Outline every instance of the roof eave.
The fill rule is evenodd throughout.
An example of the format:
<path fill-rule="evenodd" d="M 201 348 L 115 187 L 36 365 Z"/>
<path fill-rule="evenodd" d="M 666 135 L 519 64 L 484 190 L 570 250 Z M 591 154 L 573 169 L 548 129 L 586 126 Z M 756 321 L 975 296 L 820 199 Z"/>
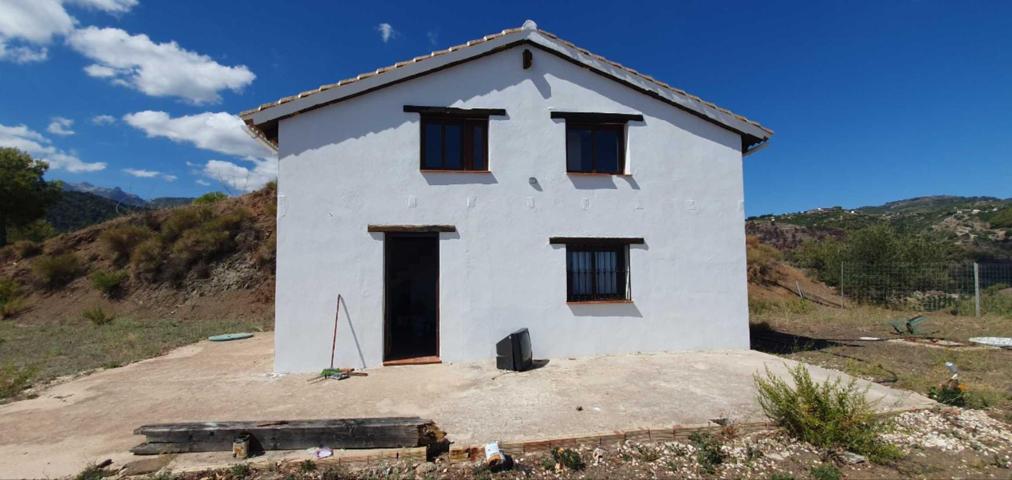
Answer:
<path fill-rule="evenodd" d="M 423 75 L 521 44 L 530 44 L 623 84 L 739 134 L 742 138 L 742 153 L 746 152 L 765 142 L 773 135 L 773 131 L 743 117 L 650 77 L 591 53 L 542 30 L 511 29 L 460 45 L 419 57 L 333 84 L 326 85 L 243 112 L 239 115 L 254 134 L 276 150 L 278 144 L 277 133 L 279 121 L 304 111 L 317 108 Z"/>

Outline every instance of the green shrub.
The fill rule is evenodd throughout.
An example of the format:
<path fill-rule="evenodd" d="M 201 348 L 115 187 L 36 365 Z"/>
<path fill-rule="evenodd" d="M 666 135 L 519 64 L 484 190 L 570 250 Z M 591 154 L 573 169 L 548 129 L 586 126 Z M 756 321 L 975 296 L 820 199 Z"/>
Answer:
<path fill-rule="evenodd" d="M 23 297 L 14 297 L 0 304 L 0 320 L 12 318 L 23 312 L 28 308 Z"/>
<path fill-rule="evenodd" d="M 689 441 L 697 449 L 696 459 L 702 469 L 708 473 L 713 473 L 718 465 L 722 464 L 729 456 L 723 451 L 721 443 L 717 438 L 708 433 L 693 432 L 689 437 Z"/>
<path fill-rule="evenodd" d="M 85 309 L 82 313 L 83 318 L 98 326 L 109 324 L 115 319 L 115 315 L 106 312 L 100 307 L 97 306 L 89 309 Z"/>
<path fill-rule="evenodd" d="M 13 397 L 31 385 L 31 380 L 35 370 L 25 367 L 18 367 L 11 364 L 0 366 L 0 399 L 4 398 Z"/>
<path fill-rule="evenodd" d="M 13 249 L 19 259 L 26 259 L 41 254 L 43 250 L 41 243 L 29 240 L 21 240 L 13 243 Z"/>
<path fill-rule="evenodd" d="M 561 465 L 566 468 L 571 470 L 578 471 L 585 469 L 586 465 L 579 452 L 569 448 L 561 449 L 557 448 L 553 448 L 551 452 L 552 456 L 556 463 Z"/>
<path fill-rule="evenodd" d="M 121 265 L 130 259 L 133 251 L 137 245 L 152 237 L 155 233 L 148 228 L 143 226 L 131 224 L 121 224 L 106 230 L 102 233 L 99 239 L 106 250 L 113 258 L 114 262 Z"/>
<path fill-rule="evenodd" d="M 53 289 L 65 286 L 85 272 L 85 269 L 77 256 L 71 253 L 55 255 L 44 255 L 34 260 L 32 268 L 36 279 L 45 287 Z"/>
<path fill-rule="evenodd" d="M 768 477 L 769 480 L 795 480 L 795 477 L 792 475 L 787 473 L 775 472 Z"/>
<path fill-rule="evenodd" d="M 208 205 L 216 203 L 227 198 L 228 198 L 226 194 L 221 192 L 209 192 L 193 200 L 192 204 L 197 205 Z"/>
<path fill-rule="evenodd" d="M 815 383 L 804 365 L 800 364 L 790 370 L 794 387 L 767 370 L 765 378 L 757 374 L 754 378 L 758 393 L 758 402 L 766 415 L 790 434 L 798 439 L 822 448 L 841 448 L 867 456 L 873 461 L 881 462 L 897 458 L 900 454 L 895 447 L 882 441 L 879 436 L 889 425 L 876 416 L 871 404 L 866 398 L 866 391 L 859 389 L 853 379 L 844 386 L 839 379 L 826 381 L 821 384 Z"/>
<path fill-rule="evenodd" d="M 8 241 L 12 242 L 23 241 L 28 241 L 38 243 L 57 235 L 57 233 L 54 227 L 45 220 L 40 219 L 32 222 L 26 225 L 16 226 L 9 229 L 8 236 Z"/>
<path fill-rule="evenodd" d="M 172 243 L 186 231 L 195 227 L 207 221 L 213 216 L 213 212 L 207 206 L 193 206 L 174 209 L 162 223 L 160 233 L 162 238 L 165 243 Z"/>
<path fill-rule="evenodd" d="M 313 472 L 317 470 L 317 463 L 310 459 L 306 459 L 299 464 L 299 471 L 303 473 L 308 473 Z"/>
<path fill-rule="evenodd" d="M 843 477 L 840 471 L 834 464 L 827 463 L 814 467 L 809 471 L 814 480 L 839 480 Z"/>
<path fill-rule="evenodd" d="M 20 296 L 20 287 L 16 281 L 12 279 L 0 279 L 0 305 L 1 305 Z"/>
<path fill-rule="evenodd" d="M 232 465 L 229 469 L 229 472 L 232 478 L 237 479 L 244 479 L 248 477 L 253 473 L 252 468 L 248 464 L 242 463 Z"/>
<path fill-rule="evenodd" d="M 90 278 L 94 287 L 108 297 L 114 297 L 121 293 L 123 286 L 126 281 L 128 276 L 125 271 L 112 271 L 108 272 L 98 271 L 92 274 Z"/>
<path fill-rule="evenodd" d="M 160 239 L 156 238 L 151 238 L 139 244 L 134 250 L 130 258 L 131 267 L 135 275 L 146 280 L 153 280 L 156 278 L 165 255 L 164 246 Z"/>

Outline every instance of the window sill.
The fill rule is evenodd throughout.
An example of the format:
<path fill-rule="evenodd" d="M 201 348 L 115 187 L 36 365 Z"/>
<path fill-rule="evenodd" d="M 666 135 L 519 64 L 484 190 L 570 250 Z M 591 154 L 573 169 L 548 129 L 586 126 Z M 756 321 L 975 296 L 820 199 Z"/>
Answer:
<path fill-rule="evenodd" d="M 634 304 L 633 300 L 589 300 L 585 301 L 567 301 L 566 303 L 569 305 L 584 305 L 607 304 Z"/>
<path fill-rule="evenodd" d="M 617 173 L 595 172 L 580 172 L 566 171 L 567 175 L 578 176 L 609 176 L 628 177 L 632 177 L 632 174 L 624 173 Z"/>
<path fill-rule="evenodd" d="M 424 174 L 437 173 L 465 174 L 490 174 L 493 173 L 489 170 L 460 170 L 438 169 L 420 169 L 420 172 Z"/>

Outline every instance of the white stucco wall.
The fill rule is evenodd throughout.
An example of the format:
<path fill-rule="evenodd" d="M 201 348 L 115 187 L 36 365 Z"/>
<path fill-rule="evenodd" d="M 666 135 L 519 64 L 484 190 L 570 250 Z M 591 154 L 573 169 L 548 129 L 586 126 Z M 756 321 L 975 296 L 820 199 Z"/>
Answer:
<path fill-rule="evenodd" d="M 459 232 L 440 236 L 440 356 L 445 363 L 493 357 L 495 341 L 519 327 L 529 327 L 536 358 L 675 350 L 748 348 L 741 141 L 739 135 L 534 48 L 534 67 L 523 71 L 519 47 L 280 121 L 280 153 L 276 319 L 276 371 L 318 371 L 328 364 L 337 293 L 347 300 L 339 324 L 336 365 L 359 367 L 383 364 L 383 234 L 367 233 L 368 224 L 452 224 Z M 405 105 L 505 108 L 508 116 L 489 118 L 489 175 L 419 172 L 419 115 L 401 111 Z M 549 236 L 644 237 L 645 245 L 632 245 L 630 253 L 632 304 L 567 305 L 565 246 L 548 244 Z M 549 110 L 643 114 L 645 120 L 627 125 L 627 176 L 567 176 L 564 121 L 550 119 Z"/>

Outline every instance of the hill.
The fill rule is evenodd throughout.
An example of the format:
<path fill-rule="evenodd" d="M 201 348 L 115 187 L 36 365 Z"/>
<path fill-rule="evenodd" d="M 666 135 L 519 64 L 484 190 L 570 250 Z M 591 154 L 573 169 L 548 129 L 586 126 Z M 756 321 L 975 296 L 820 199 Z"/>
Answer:
<path fill-rule="evenodd" d="M 20 392 L 24 386 L 87 370 L 123 364 L 156 355 L 213 334 L 240 331 L 261 331 L 272 327 L 273 314 L 275 225 L 275 187 L 271 186 L 241 197 L 225 198 L 209 204 L 141 210 L 48 239 L 40 245 L 25 243 L 0 248 L 0 399 Z M 94 195 L 68 191 L 68 198 L 87 198 L 87 205 L 98 204 Z"/>
<path fill-rule="evenodd" d="M 763 242 L 784 251 L 791 251 L 808 240 L 828 238 L 843 238 L 849 233 L 874 225 L 888 225 L 901 235 L 931 237 L 952 245 L 965 257 L 991 261 L 1012 261 L 1012 200 L 986 197 L 931 196 L 896 201 L 877 206 L 869 206 L 853 209 L 846 209 L 839 207 L 823 208 L 779 215 L 767 215 L 748 218 L 746 225 L 747 234 L 756 236 Z"/>
<path fill-rule="evenodd" d="M 58 232 L 68 232 L 106 221 L 120 216 L 142 211 L 145 207 L 117 202 L 92 193 L 70 190 L 63 190 L 60 199 L 47 210 L 45 218 Z"/>

